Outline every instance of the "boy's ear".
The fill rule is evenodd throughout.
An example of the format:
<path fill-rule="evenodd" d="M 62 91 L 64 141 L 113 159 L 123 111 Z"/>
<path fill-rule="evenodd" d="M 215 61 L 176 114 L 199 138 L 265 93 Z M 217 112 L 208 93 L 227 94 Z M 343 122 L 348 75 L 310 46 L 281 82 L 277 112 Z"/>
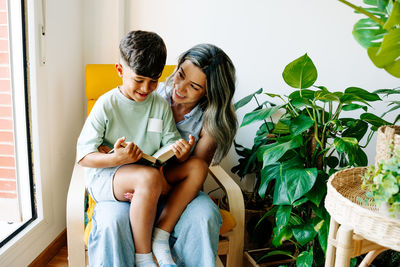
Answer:
<path fill-rule="evenodd" d="M 123 75 L 123 68 L 121 64 L 120 63 L 116 63 L 115 66 L 119 76 L 122 77 Z"/>

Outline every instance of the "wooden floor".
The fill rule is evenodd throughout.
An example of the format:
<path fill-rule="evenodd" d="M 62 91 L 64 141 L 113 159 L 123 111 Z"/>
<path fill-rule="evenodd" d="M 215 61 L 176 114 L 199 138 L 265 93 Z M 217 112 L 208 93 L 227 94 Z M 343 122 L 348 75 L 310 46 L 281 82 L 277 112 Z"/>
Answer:
<path fill-rule="evenodd" d="M 68 255 L 66 246 L 64 246 L 58 253 L 46 266 L 47 267 L 68 267 L 68 263 L 67 256 Z"/>

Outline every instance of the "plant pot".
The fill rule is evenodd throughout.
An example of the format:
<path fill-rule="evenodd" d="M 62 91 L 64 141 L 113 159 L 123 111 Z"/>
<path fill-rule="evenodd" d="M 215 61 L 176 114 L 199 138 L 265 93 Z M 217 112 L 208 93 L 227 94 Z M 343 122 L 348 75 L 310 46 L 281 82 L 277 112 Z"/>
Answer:
<path fill-rule="evenodd" d="M 384 216 L 389 218 L 394 219 L 400 220 L 400 212 L 390 212 L 389 209 L 390 207 L 388 203 L 384 202 L 379 206 L 379 213 Z"/>
<path fill-rule="evenodd" d="M 293 244 L 289 244 L 279 248 L 267 248 L 257 249 L 245 251 L 244 256 L 244 267 L 277 267 L 282 265 L 289 266 L 296 264 L 295 263 L 297 260 L 285 255 L 276 255 L 268 257 L 260 261 L 258 260 L 266 254 L 270 252 L 278 250 L 282 250 L 291 251 L 292 255 L 296 256 L 297 252 L 296 253 L 296 248 Z"/>
<path fill-rule="evenodd" d="M 267 247 L 270 245 L 272 235 L 273 227 L 273 220 L 272 216 L 266 218 L 256 227 L 259 221 L 267 211 L 263 210 L 259 210 L 245 209 L 245 227 L 244 246 L 244 250 L 250 250 L 262 248 Z"/>

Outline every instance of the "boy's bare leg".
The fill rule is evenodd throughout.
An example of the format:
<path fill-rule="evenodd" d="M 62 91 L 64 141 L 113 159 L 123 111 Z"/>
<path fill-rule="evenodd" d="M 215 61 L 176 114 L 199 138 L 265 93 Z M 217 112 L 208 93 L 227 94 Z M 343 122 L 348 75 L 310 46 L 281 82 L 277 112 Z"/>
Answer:
<path fill-rule="evenodd" d="M 156 212 L 158 200 L 161 193 L 162 186 L 160 173 L 157 169 L 145 166 L 130 164 L 132 165 L 125 165 L 118 169 L 113 180 L 113 189 L 115 198 L 120 201 L 129 201 L 124 196 L 125 193 L 133 193 L 130 208 L 130 218 L 136 253 L 145 254 L 151 252 L 151 238 Z"/>
<path fill-rule="evenodd" d="M 169 183 L 173 183 L 173 188 L 170 192 L 167 201 L 154 230 L 152 247 L 154 255 L 155 255 L 160 266 L 176 266 L 170 252 L 169 241 L 170 234 L 189 202 L 197 195 L 203 184 L 207 173 L 207 165 L 202 159 L 192 158 L 186 162 L 165 168 L 165 177 Z"/>
<path fill-rule="evenodd" d="M 176 224 L 186 207 L 196 196 L 202 187 L 208 172 L 208 166 L 204 161 L 198 158 L 191 158 L 183 163 L 173 166 L 165 168 L 165 177 L 169 183 L 173 184 L 172 190 L 169 193 L 167 201 L 165 206 L 156 225 L 159 228 L 171 233 Z"/>

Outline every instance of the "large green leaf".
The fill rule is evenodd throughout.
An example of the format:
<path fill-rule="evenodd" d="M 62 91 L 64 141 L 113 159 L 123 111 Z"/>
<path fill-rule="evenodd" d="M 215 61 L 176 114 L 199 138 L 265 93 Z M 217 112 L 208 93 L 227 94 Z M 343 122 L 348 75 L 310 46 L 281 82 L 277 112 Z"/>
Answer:
<path fill-rule="evenodd" d="M 302 251 L 297 257 L 296 262 L 296 266 L 299 267 L 312 267 L 313 259 L 313 252 L 312 250 L 310 251 Z"/>
<path fill-rule="evenodd" d="M 254 111 L 246 114 L 243 119 L 242 123 L 240 127 L 242 127 L 248 125 L 252 123 L 266 119 L 273 115 L 275 112 L 281 108 L 281 106 L 276 106 L 272 107 L 266 108 L 263 109 Z"/>
<path fill-rule="evenodd" d="M 357 139 L 359 141 L 363 138 L 366 133 L 368 129 L 368 123 L 364 122 L 366 121 L 359 120 L 355 120 L 350 124 L 345 125 L 349 127 L 342 133 L 342 137 L 353 137 Z"/>
<path fill-rule="evenodd" d="M 305 196 L 313 203 L 318 207 L 325 196 L 327 191 L 327 186 L 326 182 L 327 178 L 327 174 L 320 171 L 312 188 Z"/>
<path fill-rule="evenodd" d="M 338 138 L 340 137 L 336 138 L 335 138 L 333 143 L 335 147 L 338 152 L 347 154 L 349 158 L 349 165 L 353 165 L 355 160 L 357 149 L 358 151 L 358 142 L 356 138 L 350 137 L 346 137 Z"/>
<path fill-rule="evenodd" d="M 379 127 L 385 125 L 390 125 L 392 124 L 379 117 L 371 113 L 363 113 L 365 114 L 361 114 L 360 119 L 361 119 L 367 122 L 376 127 Z"/>
<path fill-rule="evenodd" d="M 339 98 L 337 95 L 328 91 L 319 91 L 315 92 L 315 100 L 326 101 L 332 101 L 339 102 L 340 99 Z"/>
<path fill-rule="evenodd" d="M 365 152 L 359 147 L 358 148 L 355 152 L 355 164 L 358 166 L 367 166 L 368 164 L 368 158 Z"/>
<path fill-rule="evenodd" d="M 254 93 L 247 96 L 243 98 L 234 104 L 235 110 L 237 110 L 245 105 L 250 102 L 253 97 L 257 94 L 258 94 L 262 93 L 263 89 L 261 87 L 259 90 Z"/>
<path fill-rule="evenodd" d="M 343 111 L 351 111 L 359 109 L 363 109 L 365 111 L 369 110 L 368 109 L 368 107 L 363 105 L 355 104 L 347 104 L 349 105 L 344 105 L 342 108 Z"/>
<path fill-rule="evenodd" d="M 283 143 L 277 143 L 266 145 L 264 147 L 268 148 L 264 150 L 263 155 L 263 167 L 274 163 L 280 159 L 288 150 L 300 147 L 302 145 L 303 141 L 302 136 L 297 135 L 299 136 L 295 136 L 288 141 Z"/>
<path fill-rule="evenodd" d="M 379 96 L 379 95 L 375 93 L 371 93 L 364 89 L 356 87 L 350 87 L 346 89 L 345 90 L 345 94 L 351 94 L 356 95 L 362 99 L 368 101 L 375 101 L 382 100 Z"/>
<path fill-rule="evenodd" d="M 274 233 L 273 235 L 272 244 L 276 247 L 280 247 L 278 246 L 282 245 L 283 241 L 288 240 L 293 236 L 292 230 L 290 226 L 287 226 L 282 228 L 274 227 L 273 232 Z"/>
<path fill-rule="evenodd" d="M 273 133 L 278 134 L 288 134 L 290 133 L 289 129 L 289 125 L 286 124 L 281 121 L 283 120 L 279 120 L 277 124 L 276 124 L 274 129 L 273 132 Z"/>
<path fill-rule="evenodd" d="M 277 227 L 284 228 L 282 227 L 286 226 L 289 221 L 290 215 L 292 210 L 292 206 L 288 205 L 280 205 L 277 211 L 276 216 L 276 223 Z"/>
<path fill-rule="evenodd" d="M 305 89 L 301 90 L 297 90 L 291 93 L 288 98 L 292 100 L 301 99 L 313 99 L 315 96 L 315 91 L 308 89 Z"/>
<path fill-rule="evenodd" d="M 363 18 L 358 21 L 354 26 L 353 31 L 353 36 L 359 44 L 365 48 L 374 47 L 379 47 L 380 43 L 380 39 L 381 40 L 383 36 L 387 31 L 383 29 L 381 25 L 378 23 L 369 18 Z"/>
<path fill-rule="evenodd" d="M 294 225 L 292 229 L 293 235 L 296 239 L 302 246 L 306 244 L 310 241 L 313 240 L 317 233 L 314 228 L 313 224 L 310 222 L 308 222 L 308 223 L 300 225 L 295 226 Z"/>
<path fill-rule="evenodd" d="M 304 89 L 309 87 L 313 85 L 316 80 L 318 75 L 317 70 L 311 59 L 306 54 L 288 64 L 285 68 L 282 74 L 283 78 L 288 85 L 294 88 Z"/>
<path fill-rule="evenodd" d="M 395 26 L 400 24 L 400 2 L 398 1 L 394 1 L 392 11 L 388 19 L 384 25 L 383 28 L 387 30 L 391 30 Z"/>
<path fill-rule="evenodd" d="M 317 174 L 316 168 L 308 169 L 303 169 L 297 166 L 290 168 L 285 168 L 285 171 L 276 179 L 273 200 L 273 205 L 291 205 L 309 191 L 313 186 L 315 182 Z"/>
<path fill-rule="evenodd" d="M 281 163 L 278 162 L 264 167 L 261 173 L 261 181 L 258 193 L 259 193 L 260 197 L 265 198 L 265 191 L 268 186 L 268 184 L 271 180 L 276 179 L 275 187 L 274 191 L 280 190 L 278 188 L 282 183 L 283 178 L 285 174 L 286 170 L 293 168 L 300 168 L 304 165 L 302 161 L 299 157 L 295 157 Z M 286 204 L 291 204 L 287 199 L 287 195 L 286 193 L 280 196 L 286 198 L 283 202 Z"/>
<path fill-rule="evenodd" d="M 310 191 L 314 184 L 316 180 L 317 174 L 317 168 L 302 169 L 298 168 L 299 169 L 290 169 L 286 171 L 285 176 L 285 181 L 287 189 L 288 198 L 292 205 L 296 201 L 303 196 L 309 191 Z"/>
<path fill-rule="evenodd" d="M 379 68 L 383 68 L 391 74 L 396 77 L 400 78 L 400 27 L 392 30 L 384 36 L 381 46 L 379 48 L 375 47 L 371 47 L 367 49 L 368 55 L 373 63 Z"/>
<path fill-rule="evenodd" d="M 310 117 L 303 114 L 300 114 L 302 115 L 295 117 L 292 121 L 291 119 L 291 123 L 289 127 L 291 134 L 294 136 L 298 135 L 308 130 L 314 123 L 314 122 Z"/>
<path fill-rule="evenodd" d="M 265 193 L 268 187 L 269 182 L 274 179 L 275 179 L 280 176 L 281 169 L 281 165 L 280 163 L 276 163 L 264 167 L 261 171 L 261 180 L 260 185 L 258 189 L 258 193 L 263 200 L 265 197 Z"/>
<path fill-rule="evenodd" d="M 321 219 L 316 225 L 314 222 L 314 229 L 317 231 L 318 235 L 318 240 L 320 244 L 322 249 L 323 249 L 324 253 L 326 253 L 328 239 L 329 229 L 329 220 Z"/>

